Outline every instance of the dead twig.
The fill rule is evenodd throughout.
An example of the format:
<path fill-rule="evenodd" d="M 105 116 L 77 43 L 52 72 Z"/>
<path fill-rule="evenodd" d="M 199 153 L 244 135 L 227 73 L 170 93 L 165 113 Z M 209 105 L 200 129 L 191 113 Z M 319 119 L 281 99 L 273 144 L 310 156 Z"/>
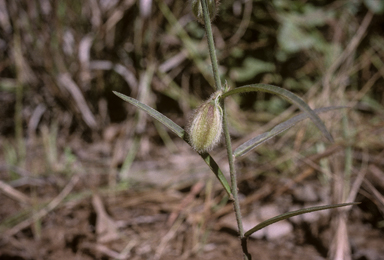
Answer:
<path fill-rule="evenodd" d="M 23 193 L 15 189 L 11 186 L 4 182 L 0 180 L 0 191 L 12 198 L 24 204 L 31 204 L 32 202 L 30 198 L 28 197 Z"/>
<path fill-rule="evenodd" d="M 60 193 L 57 197 L 52 200 L 47 206 L 36 213 L 36 214 L 25 220 L 8 230 L 4 233 L 5 237 L 13 236 L 21 230 L 28 227 L 30 225 L 38 219 L 40 219 L 47 215 L 50 212 L 56 208 L 70 193 L 81 177 L 78 175 L 74 175 L 70 180 L 69 182 Z"/>

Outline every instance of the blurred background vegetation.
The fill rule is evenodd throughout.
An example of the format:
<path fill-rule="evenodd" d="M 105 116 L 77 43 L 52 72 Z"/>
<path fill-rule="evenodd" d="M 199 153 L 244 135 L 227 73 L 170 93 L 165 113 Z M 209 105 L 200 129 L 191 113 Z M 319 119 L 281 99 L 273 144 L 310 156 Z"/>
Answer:
<path fill-rule="evenodd" d="M 182 126 L 186 125 L 193 109 L 213 92 L 213 81 L 204 29 L 194 18 L 186 1 L 114 0 L 55 1 L 45 0 L 0 0 L 0 177 L 4 186 L 24 193 L 29 198 L 16 198 L 17 203 L 11 207 L 0 206 L 1 230 L 10 230 L 46 204 L 44 199 L 55 197 L 74 175 L 80 174 L 84 177 L 71 192 L 77 196 L 87 196 L 94 190 L 105 190 L 110 192 L 147 189 L 172 189 L 189 193 L 194 182 L 212 177 L 188 146 L 156 122 L 112 94 L 112 90 L 119 91 L 155 108 Z M 231 88 L 253 83 L 268 83 L 288 89 L 300 96 L 314 108 L 336 105 L 351 106 L 347 110 L 321 115 L 337 142 L 333 145 L 326 142 L 311 123 L 303 124 L 264 145 L 239 161 L 240 189 L 244 195 L 252 195 L 260 186 L 265 175 L 275 176 L 280 184 L 296 176 L 309 163 L 305 160 L 319 153 L 323 156 L 313 160 L 312 171 L 322 183 L 332 187 L 331 202 L 343 202 L 350 193 L 353 181 L 361 170 L 374 171 L 383 178 L 384 159 L 384 2 L 380 0 L 253 1 L 249 0 L 221 0 L 219 13 L 213 26 L 221 75 Z M 238 96 L 227 102 L 232 134 L 235 146 L 292 116 L 297 110 L 282 99 L 263 93 Z M 371 210 L 365 219 L 383 231 L 383 201 L 377 202 L 368 187 L 363 196 Z M 219 149 L 212 152 L 219 162 L 225 162 L 225 153 Z M 213 193 L 219 197 L 224 195 L 215 179 Z M 378 191 L 384 191 L 384 184 L 376 181 Z M 339 175 L 342 184 L 332 181 Z M 35 221 L 34 236 L 39 233 Z"/>

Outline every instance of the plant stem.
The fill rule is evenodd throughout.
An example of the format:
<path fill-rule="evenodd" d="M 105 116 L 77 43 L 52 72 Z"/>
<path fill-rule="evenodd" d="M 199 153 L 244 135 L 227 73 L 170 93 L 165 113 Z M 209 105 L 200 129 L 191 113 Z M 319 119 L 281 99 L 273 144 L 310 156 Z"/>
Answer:
<path fill-rule="evenodd" d="M 212 66 L 215 84 L 217 86 L 215 86 L 217 90 L 222 90 L 221 82 L 219 74 L 218 65 L 216 54 L 216 49 L 215 49 L 213 36 L 210 18 L 207 4 L 206 0 L 200 0 L 203 9 L 204 23 L 207 35 L 207 39 L 209 50 Z"/>
<path fill-rule="evenodd" d="M 226 108 L 223 100 L 222 104 L 223 114 L 223 125 L 226 145 L 229 165 L 230 170 L 231 184 L 231 190 L 233 197 L 234 209 L 237 223 L 243 252 L 243 260 L 251 260 L 251 257 L 248 252 L 247 247 L 247 239 L 244 235 L 244 231 L 243 226 L 239 200 L 238 195 L 237 180 L 235 167 L 234 162 L 234 158 L 232 154 L 232 150 L 227 117 Z"/>
<path fill-rule="evenodd" d="M 238 195 L 237 182 L 234 160 L 232 153 L 232 149 L 230 136 L 229 132 L 227 115 L 224 103 L 222 100 L 221 104 L 223 111 L 223 126 L 227 151 L 231 180 L 231 191 L 233 198 L 234 207 L 238 228 L 241 241 L 241 245 L 243 252 L 243 260 L 251 260 L 251 257 L 247 249 L 247 239 L 244 235 L 244 231 L 242 221 L 240 206 Z M 210 55 L 214 76 L 214 78 L 217 90 L 221 90 L 222 88 L 221 84 L 218 70 L 218 66 L 211 25 L 208 8 L 206 0 L 200 0 L 202 5 L 204 20 L 208 43 Z"/>

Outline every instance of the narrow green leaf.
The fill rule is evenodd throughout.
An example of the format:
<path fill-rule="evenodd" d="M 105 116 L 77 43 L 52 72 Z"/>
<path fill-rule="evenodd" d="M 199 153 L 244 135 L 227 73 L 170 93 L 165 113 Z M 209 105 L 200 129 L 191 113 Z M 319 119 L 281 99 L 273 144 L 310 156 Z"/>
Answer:
<path fill-rule="evenodd" d="M 237 94 L 249 92 L 260 91 L 275 94 L 285 99 L 291 103 L 297 105 L 300 109 L 309 114 L 309 116 L 311 119 L 329 141 L 333 142 L 333 139 L 331 135 L 327 130 L 325 126 L 321 120 L 313 110 L 299 97 L 293 93 L 285 89 L 276 86 L 265 84 L 251 84 L 253 85 L 248 85 L 230 90 L 222 95 L 221 98 L 222 99 L 232 95 Z"/>
<path fill-rule="evenodd" d="M 309 113 L 302 113 L 289 119 L 284 122 L 279 124 L 269 131 L 270 132 L 263 133 L 249 140 L 242 144 L 237 148 L 235 150 L 233 154 L 236 158 L 244 155 L 258 146 L 277 135 L 287 130 L 292 127 L 299 122 L 309 117 Z M 336 106 L 332 107 L 328 107 L 312 110 L 317 114 L 330 111 L 335 109 L 348 108 L 345 106 Z"/>
<path fill-rule="evenodd" d="M 204 160 L 209 167 L 216 176 L 226 191 L 229 196 L 232 201 L 233 199 L 233 197 L 231 192 L 231 188 L 225 177 L 217 164 L 211 156 L 207 153 L 199 153 L 199 154 Z"/>
<path fill-rule="evenodd" d="M 178 125 L 170 119 L 161 113 L 154 109 L 146 105 L 135 99 L 115 91 L 112 92 L 125 101 L 143 110 L 151 116 L 167 127 L 172 131 L 178 136 L 189 144 L 188 141 L 187 134 L 183 128 Z M 225 177 L 217 164 L 211 156 L 207 153 L 202 153 L 198 155 L 200 155 L 204 160 L 209 167 L 216 176 L 225 189 L 231 199 L 232 195 L 230 187 Z"/>
<path fill-rule="evenodd" d="M 161 113 L 154 109 L 146 105 L 135 99 L 115 91 L 113 91 L 113 93 L 125 101 L 143 110 L 151 116 L 167 127 L 172 131 L 178 136 L 183 139 L 184 139 L 185 132 L 183 128 L 182 128 L 167 117 Z"/>
<path fill-rule="evenodd" d="M 303 209 L 282 214 L 275 217 L 269 219 L 260 223 L 245 233 L 245 237 L 248 237 L 257 231 L 265 227 L 275 223 L 279 221 L 284 220 L 291 217 L 303 214 L 322 210 L 341 207 L 360 204 L 360 202 L 355 202 L 353 203 L 346 203 L 330 205 L 320 206 Z"/>

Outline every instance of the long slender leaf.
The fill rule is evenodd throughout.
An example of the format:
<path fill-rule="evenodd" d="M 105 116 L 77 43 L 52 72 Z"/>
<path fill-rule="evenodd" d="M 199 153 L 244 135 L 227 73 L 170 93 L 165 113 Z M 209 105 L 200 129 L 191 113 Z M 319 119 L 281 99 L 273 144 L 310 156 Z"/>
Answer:
<path fill-rule="evenodd" d="M 308 208 L 290 212 L 279 215 L 275 217 L 269 219 L 260 223 L 245 233 L 245 237 L 249 237 L 251 235 L 255 232 L 263 228 L 279 221 L 284 220 L 291 217 L 303 214 L 322 210 L 341 207 L 353 205 L 360 204 L 360 202 L 355 202 L 353 203 L 346 203 L 329 205 L 313 207 Z"/>
<path fill-rule="evenodd" d="M 167 127 L 172 131 L 178 136 L 183 139 L 184 139 L 185 133 L 184 129 L 175 123 L 170 119 L 161 113 L 154 109 L 146 105 L 135 99 L 115 91 L 113 91 L 113 93 L 125 101 L 143 110 L 151 116 Z"/>
<path fill-rule="evenodd" d="M 167 127 L 172 131 L 178 136 L 189 144 L 188 141 L 187 134 L 184 129 L 167 117 L 161 113 L 154 109 L 146 105 L 135 99 L 115 91 L 112 92 L 125 101 L 143 110 L 151 116 Z M 199 155 L 201 156 L 212 171 L 216 176 L 225 189 L 228 195 L 232 198 L 231 188 L 225 177 L 217 164 L 211 156 L 207 153 L 200 153 Z"/>
<path fill-rule="evenodd" d="M 236 158 L 244 155 L 258 146 L 277 135 L 287 130 L 292 127 L 299 122 L 309 117 L 309 113 L 302 113 L 295 116 L 279 124 L 272 129 L 268 132 L 263 133 L 249 140 L 242 144 L 237 148 L 235 150 L 233 154 Z M 317 114 L 326 112 L 337 109 L 348 108 L 345 106 L 334 106 L 332 107 L 328 107 L 312 110 Z"/>
<path fill-rule="evenodd" d="M 251 84 L 253 85 L 248 85 L 230 90 L 222 95 L 221 98 L 223 99 L 234 94 L 249 92 L 260 91 L 275 94 L 285 99 L 291 103 L 297 105 L 300 109 L 309 114 L 309 116 L 311 119 L 324 135 L 329 141 L 333 142 L 333 139 L 331 135 L 327 130 L 324 124 L 314 111 L 299 97 L 293 93 L 285 89 L 276 86 L 265 84 Z"/>
<path fill-rule="evenodd" d="M 222 185 L 225 189 L 231 201 L 232 199 L 233 201 L 233 196 L 231 190 L 231 188 L 229 184 L 226 179 L 221 170 L 213 158 L 207 153 L 199 153 L 199 154 L 204 160 L 209 167 L 216 176 Z"/>

